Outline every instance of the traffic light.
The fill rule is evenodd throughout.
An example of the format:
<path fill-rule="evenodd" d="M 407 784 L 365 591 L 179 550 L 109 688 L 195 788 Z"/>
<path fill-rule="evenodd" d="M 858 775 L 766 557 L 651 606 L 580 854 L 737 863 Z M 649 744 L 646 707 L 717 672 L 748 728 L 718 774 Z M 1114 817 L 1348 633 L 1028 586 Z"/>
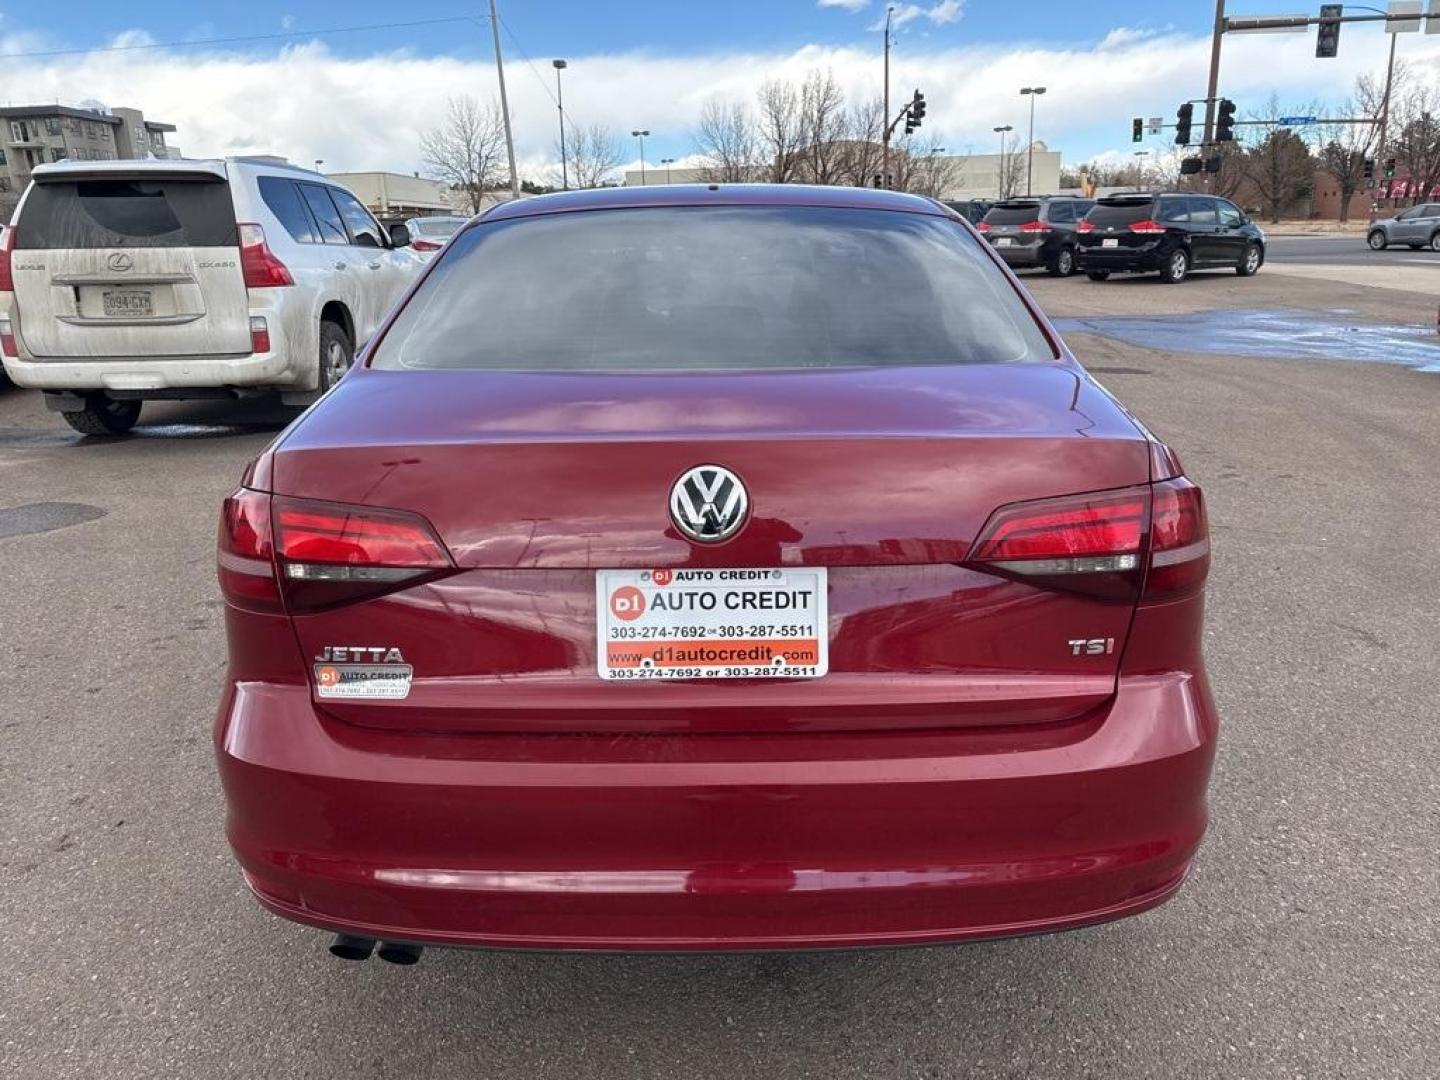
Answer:
<path fill-rule="evenodd" d="M 926 103 L 923 94 L 917 89 L 908 108 L 905 129 L 907 136 L 920 127 L 926 113 Z"/>
<path fill-rule="evenodd" d="M 1143 132 L 1144 122 L 1142 117 L 1137 117 L 1132 119 L 1132 143 L 1139 143 L 1143 141 Z"/>
<path fill-rule="evenodd" d="M 1179 107 L 1177 114 L 1177 120 L 1175 141 L 1176 145 L 1189 145 L 1191 139 L 1193 104 L 1187 102 Z"/>
<path fill-rule="evenodd" d="M 1221 155 L 1217 154 L 1209 156 L 1204 159 L 1204 172 L 1211 174 L 1218 174 L 1221 170 L 1223 163 L 1223 159 Z"/>
<path fill-rule="evenodd" d="M 1384 174 L 1387 179 L 1391 179 L 1395 177 L 1396 173 L 1396 158 L 1390 157 L 1385 160 Z"/>
<path fill-rule="evenodd" d="M 1216 142 L 1235 141 L 1234 129 L 1236 106 L 1232 100 L 1222 98 L 1218 106 L 1214 139 Z"/>
<path fill-rule="evenodd" d="M 1183 175 L 1193 175 L 1201 172 L 1203 165 L 1202 159 L 1198 157 L 1188 157 L 1181 160 L 1179 172 Z"/>
<path fill-rule="evenodd" d="M 1317 58 L 1335 58 L 1338 50 L 1338 41 L 1342 23 L 1340 22 L 1343 12 L 1343 4 L 1321 4 L 1319 15 L 1315 54 Z"/>
<path fill-rule="evenodd" d="M 1374 159 L 1365 158 L 1363 162 L 1363 177 L 1365 181 L 1373 181 L 1375 173 L 1375 163 Z"/>

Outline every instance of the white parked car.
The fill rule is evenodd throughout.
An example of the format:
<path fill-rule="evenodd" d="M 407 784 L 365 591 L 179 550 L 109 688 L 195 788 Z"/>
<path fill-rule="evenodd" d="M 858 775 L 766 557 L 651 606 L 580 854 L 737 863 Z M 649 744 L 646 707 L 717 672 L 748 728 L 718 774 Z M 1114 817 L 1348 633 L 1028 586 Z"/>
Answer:
<path fill-rule="evenodd" d="M 426 260 L 432 258 L 457 231 L 467 223 L 468 218 L 456 216 L 412 217 L 403 223 L 409 239 L 413 250 Z"/>
<path fill-rule="evenodd" d="M 121 434 L 135 425 L 143 400 L 253 395 L 280 391 L 288 401 L 302 401 L 333 386 L 423 265 L 418 255 L 393 241 L 351 191 L 314 172 L 261 158 L 216 160 L 65 162 L 39 166 L 0 243 L 0 348 L 6 373 L 20 386 L 38 388 L 76 430 L 89 434 Z"/>

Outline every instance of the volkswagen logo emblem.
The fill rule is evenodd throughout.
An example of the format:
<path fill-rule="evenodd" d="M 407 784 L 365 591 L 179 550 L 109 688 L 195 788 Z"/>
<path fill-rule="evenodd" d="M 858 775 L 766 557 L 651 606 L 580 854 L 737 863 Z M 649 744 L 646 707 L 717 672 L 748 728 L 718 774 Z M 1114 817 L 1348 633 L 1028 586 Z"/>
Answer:
<path fill-rule="evenodd" d="M 122 252 L 114 252 L 107 256 L 106 265 L 111 272 L 127 272 L 133 268 L 133 259 L 129 254 Z"/>
<path fill-rule="evenodd" d="M 687 538 L 702 543 L 716 543 L 732 537 L 745 523 L 749 509 L 747 492 L 741 480 L 725 467 L 707 464 L 694 467 L 683 474 L 673 486 L 670 498 L 670 514 L 675 525 Z"/>

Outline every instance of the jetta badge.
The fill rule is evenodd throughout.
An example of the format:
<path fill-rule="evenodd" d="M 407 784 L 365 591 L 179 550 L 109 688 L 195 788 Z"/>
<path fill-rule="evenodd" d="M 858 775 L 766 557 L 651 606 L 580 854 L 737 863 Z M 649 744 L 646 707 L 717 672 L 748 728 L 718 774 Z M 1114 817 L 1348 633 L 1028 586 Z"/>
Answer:
<path fill-rule="evenodd" d="M 738 477 L 725 467 L 707 464 L 694 467 L 682 475 L 673 486 L 670 498 L 670 513 L 675 526 L 688 538 L 701 543 L 716 543 L 729 538 L 739 530 L 747 518 L 749 507 L 746 489 Z"/>

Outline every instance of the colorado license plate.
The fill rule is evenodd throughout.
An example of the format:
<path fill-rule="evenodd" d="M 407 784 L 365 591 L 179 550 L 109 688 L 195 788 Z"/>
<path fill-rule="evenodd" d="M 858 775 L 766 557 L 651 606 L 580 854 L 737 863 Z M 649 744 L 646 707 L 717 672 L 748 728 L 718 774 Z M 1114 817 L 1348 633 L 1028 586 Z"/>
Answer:
<path fill-rule="evenodd" d="M 115 290 L 102 292 L 102 309 L 104 317 L 146 317 L 154 315 L 152 290 Z"/>
<path fill-rule="evenodd" d="M 1118 238 L 1106 238 L 1101 240 L 1101 246 L 1104 248 L 1115 248 L 1119 246 L 1119 242 Z"/>
<path fill-rule="evenodd" d="M 1013 245 L 1013 239 L 1008 237 L 1002 237 L 996 239 L 996 245 L 1000 247 L 1008 247 Z"/>
<path fill-rule="evenodd" d="M 823 568 L 795 569 L 705 569 L 605 570 L 596 572 L 598 673 L 605 680 L 728 678 L 816 678 L 828 671 L 827 570 Z"/>

